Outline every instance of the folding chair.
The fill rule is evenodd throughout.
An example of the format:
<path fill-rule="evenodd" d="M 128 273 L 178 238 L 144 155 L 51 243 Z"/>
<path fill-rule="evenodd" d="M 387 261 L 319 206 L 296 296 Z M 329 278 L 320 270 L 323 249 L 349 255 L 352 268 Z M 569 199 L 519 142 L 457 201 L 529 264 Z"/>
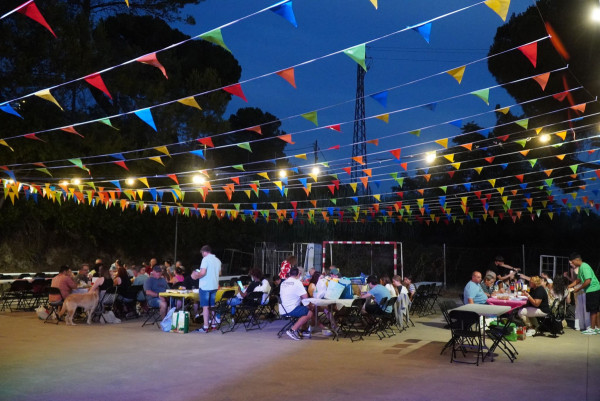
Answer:
<path fill-rule="evenodd" d="M 451 301 L 446 301 L 439 303 L 440 310 L 447 324 L 448 329 L 452 330 L 453 321 L 451 319 L 449 315 L 449 310 L 450 310 L 456 307 L 455 302 Z M 454 346 L 454 336 L 452 336 L 450 340 L 445 344 L 440 353 L 441 356 L 445 350 Z"/>
<path fill-rule="evenodd" d="M 411 312 L 414 314 L 419 314 L 417 315 L 422 316 L 425 314 L 427 302 L 427 296 L 429 289 L 429 285 L 420 285 L 417 289 L 415 294 L 412 300 L 411 307 Z"/>
<path fill-rule="evenodd" d="M 262 310 L 261 305 L 263 292 L 253 292 L 248 294 L 242 303 L 236 307 L 235 324 L 243 323 L 245 330 L 248 331 L 256 329 L 262 329 L 263 320 L 262 322 L 260 316 Z"/>
<path fill-rule="evenodd" d="M 115 301 L 116 306 L 115 310 L 119 311 L 117 317 L 127 320 L 130 318 L 137 318 L 139 317 L 136 310 L 137 299 L 139 294 L 143 291 L 143 285 L 138 285 L 134 286 L 131 286 L 124 290 L 117 290 L 118 296 L 116 302 Z M 130 317 L 130 316 L 133 311 L 134 316 Z M 127 312 L 124 310 L 127 309 Z"/>
<path fill-rule="evenodd" d="M 342 333 L 346 339 L 350 335 L 351 342 L 355 342 L 354 337 L 350 334 L 353 332 L 357 334 L 354 335 L 359 337 L 356 341 L 363 340 L 361 326 L 365 325 L 362 315 L 362 309 L 367 299 L 362 298 L 358 298 L 352 301 L 351 307 L 344 307 L 335 313 L 334 317 L 339 331 L 338 336 L 339 338 L 339 333 Z"/>
<path fill-rule="evenodd" d="M 146 324 L 152 325 L 156 324 L 156 325 L 160 330 L 160 324 L 158 324 L 160 320 L 160 307 L 152 307 L 148 304 L 148 308 L 146 314 L 148 315 L 142 325 L 143 328 Z M 147 300 L 146 295 L 144 290 L 144 296 Z"/>
<path fill-rule="evenodd" d="M 395 335 L 393 328 L 395 321 L 395 315 L 394 308 L 397 301 L 397 297 L 391 297 L 387 301 L 382 308 L 382 314 L 379 320 L 379 325 L 376 332 L 380 340 L 387 337 L 390 338 Z"/>
<path fill-rule="evenodd" d="M 438 299 L 441 294 L 442 289 L 443 287 L 442 286 L 438 286 L 434 283 L 432 284 L 431 284 L 428 292 L 426 301 L 427 303 L 427 312 L 430 314 L 435 314 L 435 306 Z"/>
<path fill-rule="evenodd" d="M 492 345 L 484 357 L 486 356 L 490 356 L 492 363 L 494 360 L 494 351 L 499 348 L 509 359 L 512 363 L 517 357 L 518 353 L 515 348 L 506 338 L 507 335 L 511 334 L 512 330 L 513 322 L 518 312 L 517 308 L 508 313 L 508 318 L 506 319 L 498 320 L 497 325 L 488 327 L 486 331 L 487 336 L 492 340 Z"/>
<path fill-rule="evenodd" d="M 61 293 L 59 288 L 55 287 L 49 287 L 48 291 L 49 295 L 59 295 L 61 300 L 56 301 L 48 302 L 49 308 L 50 306 L 50 311 L 47 317 L 44 321 L 44 324 L 52 320 L 52 315 L 54 315 L 56 319 L 56 324 L 58 324 L 61 320 L 58 314 L 60 308 L 62 307 L 64 300 Z"/>
<path fill-rule="evenodd" d="M 451 362 L 468 363 L 478 365 L 480 356 L 483 363 L 484 356 L 483 351 L 483 338 L 480 323 L 480 316 L 475 312 L 452 310 L 448 313 L 451 321 L 450 327 L 452 334 L 452 345 Z M 456 359 L 456 351 L 461 351 L 464 357 L 469 349 L 475 349 L 476 355 L 476 362 L 469 362 L 465 360 L 460 360 Z"/>
<path fill-rule="evenodd" d="M 278 338 L 281 338 L 284 333 L 288 330 L 297 322 L 299 318 L 291 316 L 288 315 L 288 312 L 283 305 L 282 305 L 279 297 L 277 297 L 279 307 L 285 312 L 282 314 L 280 314 L 281 319 L 286 320 L 286 322 L 282 328 L 281 328 L 277 334 Z"/>
<path fill-rule="evenodd" d="M 112 311 L 117 297 L 118 286 L 113 286 L 105 291 L 98 304 L 93 314 L 92 319 L 94 321 L 101 322 L 102 320 L 107 323 L 103 315 L 106 311 Z"/>
<path fill-rule="evenodd" d="M 233 331 L 236 323 L 231 313 L 231 307 L 227 302 L 235 296 L 235 290 L 226 290 L 222 295 L 220 300 L 213 306 L 209 308 L 210 313 L 211 317 L 211 323 L 214 324 L 216 329 L 220 330 L 222 334 Z M 217 324 L 217 318 L 220 319 Z"/>
<path fill-rule="evenodd" d="M 388 300 L 387 296 L 380 300 L 379 304 L 373 303 L 365 305 L 365 312 L 366 312 L 363 316 L 365 324 L 363 335 L 368 336 L 378 331 L 382 316 L 383 316 L 383 310 Z"/>

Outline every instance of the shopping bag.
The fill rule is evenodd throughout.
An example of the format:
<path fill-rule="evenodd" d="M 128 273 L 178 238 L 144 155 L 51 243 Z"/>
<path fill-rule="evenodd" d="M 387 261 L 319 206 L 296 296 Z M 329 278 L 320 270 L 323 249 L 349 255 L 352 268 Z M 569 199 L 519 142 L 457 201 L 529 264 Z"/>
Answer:
<path fill-rule="evenodd" d="M 166 313 L 165 318 L 161 321 L 160 326 L 162 331 L 166 332 L 170 332 L 172 328 L 172 318 L 176 308 L 173 307 Z"/>
<path fill-rule="evenodd" d="M 326 292 L 325 293 L 325 299 L 336 300 L 334 299 L 339 299 L 341 295 L 345 288 L 345 286 L 334 281 L 329 281 Z"/>
<path fill-rule="evenodd" d="M 189 329 L 189 324 L 190 316 L 189 312 L 179 311 L 173 314 L 171 326 L 171 332 L 182 333 L 188 333 Z"/>
<path fill-rule="evenodd" d="M 346 278 L 340 278 L 338 282 L 342 285 L 344 286 L 344 291 L 343 289 L 341 296 L 340 294 L 340 299 L 353 299 L 354 296 L 352 287 L 351 280 Z"/>

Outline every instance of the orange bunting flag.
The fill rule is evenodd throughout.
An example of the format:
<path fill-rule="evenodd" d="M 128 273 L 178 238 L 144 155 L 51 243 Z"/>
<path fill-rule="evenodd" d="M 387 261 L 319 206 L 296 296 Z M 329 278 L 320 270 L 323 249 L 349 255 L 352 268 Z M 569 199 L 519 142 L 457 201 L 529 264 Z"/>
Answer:
<path fill-rule="evenodd" d="M 206 137 L 204 138 L 198 138 L 197 141 L 202 144 L 208 147 L 214 148 L 214 145 L 212 141 L 211 137 Z"/>
<path fill-rule="evenodd" d="M 366 164 L 363 161 L 363 157 L 361 156 L 355 156 L 357 157 L 352 157 L 352 160 L 356 161 L 358 164 L 362 165 Z"/>
<path fill-rule="evenodd" d="M 534 67 L 535 68 L 536 68 L 537 62 L 537 42 L 534 42 L 529 44 L 521 46 L 518 49 L 527 57 Z"/>
<path fill-rule="evenodd" d="M 459 145 L 465 148 L 470 151 L 472 150 L 472 145 L 474 144 L 470 143 L 469 144 L 465 144 Z"/>
<path fill-rule="evenodd" d="M 368 186 L 368 177 L 359 177 L 359 178 L 363 184 L 364 188 L 367 188 Z"/>
<path fill-rule="evenodd" d="M 407 171 L 407 163 L 405 162 L 400 164 L 402 168 L 406 171 Z"/>
<path fill-rule="evenodd" d="M 583 104 L 582 104 L 571 106 L 571 109 L 575 111 L 579 114 L 579 113 L 583 113 L 585 111 L 586 105 L 584 102 Z"/>
<path fill-rule="evenodd" d="M 277 72 L 276 74 L 278 75 L 285 80 L 292 86 L 296 88 L 294 69 L 293 67 L 291 68 L 285 69 Z"/>
<path fill-rule="evenodd" d="M 243 92 L 241 85 L 239 83 L 237 84 L 232 85 L 225 87 L 223 87 L 223 90 L 235 96 L 239 97 L 246 102 L 248 102 Z"/>
<path fill-rule="evenodd" d="M 397 148 L 399 149 L 390 150 L 389 152 L 398 160 L 399 160 L 401 153 L 401 148 Z"/>
<path fill-rule="evenodd" d="M 165 69 L 163 65 L 158 61 L 156 53 L 152 53 L 138 58 L 135 60 L 137 61 L 144 64 L 150 65 L 159 69 L 165 77 L 167 79 L 169 78 L 168 77 Z"/>
<path fill-rule="evenodd" d="M 335 125 L 330 125 L 325 127 L 335 131 L 340 132 L 341 132 L 341 128 L 340 124 L 333 124 Z"/>
<path fill-rule="evenodd" d="M 104 83 L 100 74 L 95 73 L 97 74 L 92 74 L 84 78 L 85 81 L 89 84 L 100 90 L 112 100 L 113 99 L 107 88 Z"/>
<path fill-rule="evenodd" d="M 277 137 L 282 140 L 284 140 L 283 141 L 291 144 L 295 144 L 296 143 L 292 141 L 292 135 L 290 134 L 284 134 L 286 135 L 281 135 Z"/>
<path fill-rule="evenodd" d="M 368 177 L 372 177 L 372 169 L 363 169 L 363 171 Z"/>
<path fill-rule="evenodd" d="M 376 146 L 380 145 L 379 144 L 379 140 L 378 139 L 374 139 L 372 140 L 367 140 L 366 143 L 372 144 Z"/>
<path fill-rule="evenodd" d="M 253 126 L 255 127 L 246 128 L 246 130 L 252 131 L 257 133 L 261 135 L 262 135 L 262 133 L 261 126 Z"/>
<path fill-rule="evenodd" d="M 543 91 L 544 91 L 548 82 L 550 74 L 550 72 L 546 72 L 548 73 L 541 74 L 537 76 L 533 77 L 533 78 L 540 86 L 542 90 Z"/>
<path fill-rule="evenodd" d="M 234 182 L 239 185 L 240 181 L 240 178 L 238 177 L 231 177 L 230 179 Z"/>
<path fill-rule="evenodd" d="M 177 176 L 174 174 L 167 174 L 167 178 L 168 177 L 174 181 L 175 183 L 179 184 L 179 182 Z"/>
<path fill-rule="evenodd" d="M 84 138 L 84 136 L 77 132 L 74 128 L 75 127 L 70 126 L 68 127 L 61 128 L 62 131 L 68 132 L 79 136 L 83 138 Z"/>
<path fill-rule="evenodd" d="M 56 35 L 53 31 L 40 12 L 33 0 L 27 2 L 15 9 L 15 11 L 20 13 L 32 19 L 45 27 L 56 39 Z"/>

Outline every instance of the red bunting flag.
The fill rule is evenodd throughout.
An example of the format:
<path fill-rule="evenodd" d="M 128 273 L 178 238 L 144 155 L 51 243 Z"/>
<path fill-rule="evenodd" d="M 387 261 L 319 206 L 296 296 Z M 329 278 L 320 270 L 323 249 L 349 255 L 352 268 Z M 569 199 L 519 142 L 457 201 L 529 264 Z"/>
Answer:
<path fill-rule="evenodd" d="M 17 8 L 16 11 L 32 19 L 37 22 L 43 26 L 52 33 L 52 34 L 56 39 L 56 35 L 53 31 L 40 12 L 33 0 L 30 0 Z"/>
<path fill-rule="evenodd" d="M 401 148 L 397 148 L 399 149 L 390 150 L 389 152 L 398 160 L 399 160 L 401 153 Z"/>
<path fill-rule="evenodd" d="M 171 178 L 175 183 L 179 184 L 179 182 L 177 176 L 174 174 L 168 174 L 167 177 Z"/>
<path fill-rule="evenodd" d="M 159 69 L 168 80 L 168 77 L 165 69 L 163 65 L 158 61 L 156 53 L 152 53 L 141 57 L 135 60 L 141 63 L 153 66 Z"/>
<path fill-rule="evenodd" d="M 523 183 L 524 177 L 524 175 L 522 174 L 520 175 L 515 175 L 516 178 L 522 183 Z"/>
<path fill-rule="evenodd" d="M 342 168 L 347 174 L 351 175 L 351 167 L 345 167 L 343 168 Z"/>
<path fill-rule="evenodd" d="M 239 185 L 240 181 L 240 178 L 238 177 L 231 177 L 230 179 L 234 182 Z"/>
<path fill-rule="evenodd" d="M 403 163 L 401 163 L 401 167 L 406 171 L 407 171 L 407 163 L 405 162 Z"/>
<path fill-rule="evenodd" d="M 296 210 L 297 206 L 298 201 L 297 203 L 297 201 L 292 201 L 290 202 L 294 210 Z"/>
<path fill-rule="evenodd" d="M 93 86 L 100 90 L 105 94 L 112 100 L 113 99 L 107 88 L 104 83 L 102 77 L 97 73 L 90 75 L 86 77 L 84 77 L 84 80 Z"/>
<path fill-rule="evenodd" d="M 535 42 L 525 45 L 524 45 L 518 48 L 529 60 L 536 69 L 537 59 L 537 42 Z"/>
<path fill-rule="evenodd" d="M 340 145 L 335 145 L 331 147 L 326 150 L 338 150 L 340 149 Z"/>
<path fill-rule="evenodd" d="M 483 159 L 487 161 L 487 162 L 491 164 L 493 162 L 495 158 L 494 156 L 489 156 L 491 157 L 487 157 Z"/>
<path fill-rule="evenodd" d="M 129 168 L 126 166 L 125 161 L 119 160 L 121 161 L 114 161 L 113 163 L 129 171 Z"/>
<path fill-rule="evenodd" d="M 449 171 L 447 172 L 451 179 L 452 178 L 453 178 L 455 171 Z"/>
<path fill-rule="evenodd" d="M 204 138 L 198 138 L 197 141 L 202 144 L 208 147 L 214 148 L 214 145 L 212 141 L 211 137 L 206 137 Z"/>
<path fill-rule="evenodd" d="M 244 100 L 246 102 L 248 102 L 243 92 L 241 85 L 239 83 L 237 84 L 231 85 L 223 88 L 223 90 L 235 96 L 237 96 Z"/>
<path fill-rule="evenodd" d="M 326 126 L 326 128 L 339 132 L 341 132 L 341 125 L 339 124 L 334 124 L 336 125 L 332 125 Z"/>
<path fill-rule="evenodd" d="M 24 137 L 28 139 L 36 140 L 44 142 L 46 141 L 44 141 L 38 137 L 37 137 L 35 133 L 31 133 L 29 134 L 25 134 Z"/>
<path fill-rule="evenodd" d="M 509 138 L 509 135 L 504 135 L 502 136 L 498 136 L 497 139 L 499 139 L 504 142 Z"/>
<path fill-rule="evenodd" d="M 335 190 L 335 185 L 331 184 L 326 186 L 328 187 L 328 188 L 333 195 Z"/>

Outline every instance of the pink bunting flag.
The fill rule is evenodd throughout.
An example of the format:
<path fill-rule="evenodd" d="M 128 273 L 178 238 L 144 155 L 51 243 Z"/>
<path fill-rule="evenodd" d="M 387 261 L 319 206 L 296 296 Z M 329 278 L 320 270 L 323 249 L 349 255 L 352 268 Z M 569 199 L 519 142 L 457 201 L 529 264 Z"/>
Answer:
<path fill-rule="evenodd" d="M 141 63 L 153 66 L 157 68 L 162 72 L 166 79 L 168 79 L 168 77 L 165 69 L 163 65 L 158 61 L 156 53 L 152 53 L 141 57 L 135 60 Z"/>
<path fill-rule="evenodd" d="M 96 73 L 88 76 L 83 79 L 91 85 L 100 90 L 105 94 L 112 100 L 113 99 L 107 88 L 104 83 L 100 74 Z"/>
<path fill-rule="evenodd" d="M 75 127 L 70 126 L 68 127 L 62 128 L 60 129 L 66 132 L 74 134 L 80 136 L 82 138 L 84 138 L 84 136 L 77 132 L 74 128 Z"/>
<path fill-rule="evenodd" d="M 537 59 L 537 42 L 535 42 L 530 44 L 524 45 L 518 48 L 529 60 L 536 69 Z"/>
<path fill-rule="evenodd" d="M 237 84 L 231 85 L 223 88 L 223 90 L 235 96 L 237 96 L 244 100 L 246 102 L 248 102 L 243 92 L 241 85 L 239 83 Z"/>
<path fill-rule="evenodd" d="M 37 22 L 43 26 L 52 33 L 52 34 L 56 39 L 56 35 L 46 21 L 40 12 L 33 0 L 30 0 L 19 7 L 14 11 L 16 11 L 32 19 Z"/>

